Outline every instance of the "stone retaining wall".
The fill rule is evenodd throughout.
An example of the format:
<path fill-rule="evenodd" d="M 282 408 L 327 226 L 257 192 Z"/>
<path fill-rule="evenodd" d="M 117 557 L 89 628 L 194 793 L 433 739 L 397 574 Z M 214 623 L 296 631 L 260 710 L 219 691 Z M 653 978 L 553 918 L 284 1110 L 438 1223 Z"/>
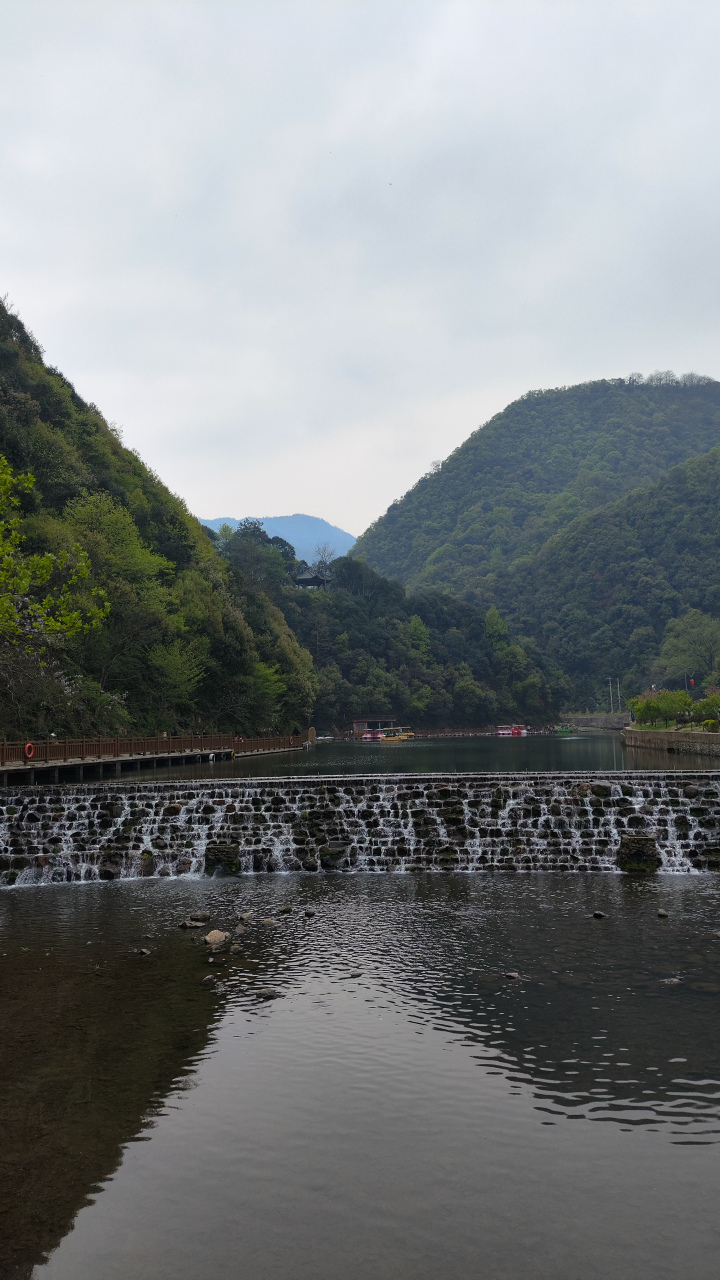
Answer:
<path fill-rule="evenodd" d="M 641 730 L 628 728 L 622 731 L 621 740 L 626 747 L 660 750 L 673 754 L 712 756 L 720 756 L 720 734 L 701 732 Z"/>
<path fill-rule="evenodd" d="M 387 775 L 153 783 L 144 784 L 22 788 L 5 794 L 0 809 L 0 884 L 160 875 L 300 871 L 543 871 L 692 870 L 720 869 L 720 773 L 672 773 Z"/>
<path fill-rule="evenodd" d="M 567 712 L 561 715 L 562 723 L 578 729 L 603 731 L 610 730 L 620 730 L 630 723 L 630 712 L 623 712 L 615 714 L 605 713 L 575 713 Z"/>

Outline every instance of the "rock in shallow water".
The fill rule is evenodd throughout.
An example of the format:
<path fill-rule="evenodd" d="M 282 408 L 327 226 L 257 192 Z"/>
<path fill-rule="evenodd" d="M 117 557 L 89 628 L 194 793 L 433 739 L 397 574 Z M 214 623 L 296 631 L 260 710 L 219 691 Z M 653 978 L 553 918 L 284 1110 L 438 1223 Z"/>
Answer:
<path fill-rule="evenodd" d="M 222 946 L 226 942 L 230 935 L 218 929 L 213 929 L 204 938 L 205 943 L 212 947 Z"/>
<path fill-rule="evenodd" d="M 281 998 L 281 993 L 275 989 L 270 987 L 265 988 L 261 988 L 256 991 L 257 998 L 266 1001 L 274 999 Z"/>

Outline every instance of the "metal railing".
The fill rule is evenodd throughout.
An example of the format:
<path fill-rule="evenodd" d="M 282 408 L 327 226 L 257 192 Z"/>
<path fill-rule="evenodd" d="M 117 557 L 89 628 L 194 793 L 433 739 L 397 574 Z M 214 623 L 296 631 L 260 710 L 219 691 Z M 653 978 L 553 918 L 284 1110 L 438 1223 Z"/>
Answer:
<path fill-rule="evenodd" d="M 237 755 L 289 749 L 301 746 L 308 737 L 307 731 L 297 736 L 260 737 L 246 738 L 228 733 L 176 735 L 172 736 L 153 735 L 122 737 L 68 738 L 53 737 L 16 742 L 0 741 L 0 768 L 70 764 L 95 761 L 221 752 L 233 752 Z"/>

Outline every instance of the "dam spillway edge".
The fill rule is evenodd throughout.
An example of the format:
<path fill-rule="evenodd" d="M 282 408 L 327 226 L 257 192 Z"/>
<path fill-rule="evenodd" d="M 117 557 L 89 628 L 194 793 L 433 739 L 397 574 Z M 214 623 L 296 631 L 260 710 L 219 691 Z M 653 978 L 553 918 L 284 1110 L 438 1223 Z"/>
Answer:
<path fill-rule="evenodd" d="M 0 796 L 0 883 L 5 886 L 139 877 L 284 872 L 402 872 L 667 871 L 688 873 L 720 869 L 720 772 L 671 771 L 614 772 L 322 775 L 303 777 L 89 784 L 10 789 Z"/>

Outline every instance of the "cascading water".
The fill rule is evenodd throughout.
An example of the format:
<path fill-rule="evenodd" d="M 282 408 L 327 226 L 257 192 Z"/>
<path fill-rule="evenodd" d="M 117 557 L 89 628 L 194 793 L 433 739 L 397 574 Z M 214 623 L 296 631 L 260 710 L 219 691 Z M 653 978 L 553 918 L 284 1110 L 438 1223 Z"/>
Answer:
<path fill-rule="evenodd" d="M 543 871 L 692 870 L 720 869 L 720 773 L 629 773 L 603 774 L 535 774 L 389 775 L 184 782 L 32 787 L 5 792 L 0 810 L 0 884 L 17 884 L 126 877 L 276 871 Z"/>

